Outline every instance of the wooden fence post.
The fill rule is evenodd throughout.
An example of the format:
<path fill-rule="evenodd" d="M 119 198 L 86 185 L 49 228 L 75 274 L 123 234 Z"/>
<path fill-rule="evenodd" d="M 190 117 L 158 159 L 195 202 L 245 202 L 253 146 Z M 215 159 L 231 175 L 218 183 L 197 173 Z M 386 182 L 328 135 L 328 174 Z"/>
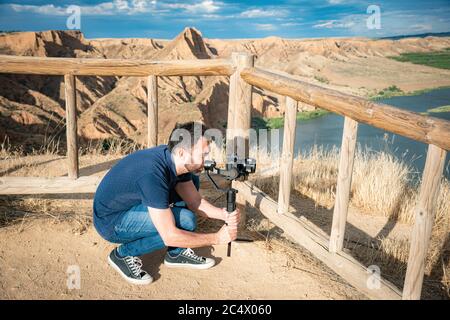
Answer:
<path fill-rule="evenodd" d="M 346 116 L 345 118 L 340 155 L 340 159 L 338 171 L 337 185 L 335 202 L 333 214 L 332 228 L 330 237 L 329 250 L 331 252 L 338 252 L 342 250 L 343 246 L 349 203 L 354 160 L 356 146 L 358 122 Z"/>
<path fill-rule="evenodd" d="M 254 66 L 254 56 L 244 52 L 234 52 L 232 55 L 232 62 L 236 69 L 230 78 L 228 116 L 226 137 L 227 141 L 226 148 L 226 152 L 227 156 L 237 153 L 237 147 L 242 147 L 242 143 L 247 147 L 243 154 L 238 156 L 248 156 L 248 150 L 249 130 L 251 126 L 251 120 L 252 86 L 248 84 L 241 78 L 240 74 L 243 69 Z"/>
<path fill-rule="evenodd" d="M 66 132 L 67 146 L 68 168 L 68 177 L 71 179 L 77 179 L 79 175 L 78 156 L 77 128 L 77 120 L 76 97 L 76 89 L 75 76 L 71 74 L 67 74 L 64 76 L 65 88 L 65 97 L 66 119 Z"/>
<path fill-rule="evenodd" d="M 232 53 L 232 61 L 236 69 L 235 73 L 230 77 L 229 108 L 228 114 L 227 137 L 227 148 L 226 152 L 227 156 L 237 153 L 238 157 L 249 157 L 249 131 L 251 126 L 252 92 L 252 86 L 248 84 L 241 78 L 240 73 L 244 68 L 253 67 L 254 63 L 254 56 L 248 53 Z M 240 231 L 244 228 L 246 220 L 245 207 L 245 200 L 238 195 L 236 203 L 241 213 L 241 220 L 239 226 Z"/>
<path fill-rule="evenodd" d="M 290 97 L 286 97 L 286 106 L 284 118 L 284 131 L 282 153 L 280 160 L 280 177 L 279 184 L 278 207 L 278 213 L 283 214 L 288 212 L 291 189 L 293 169 L 293 162 L 296 131 L 296 124 L 297 104 L 299 103 Z"/>
<path fill-rule="evenodd" d="M 157 76 L 153 75 L 148 76 L 147 91 L 147 116 L 148 124 L 147 122 L 148 132 L 148 148 L 152 147 L 157 146 L 158 142 L 158 90 L 157 86 L 158 80 Z"/>
<path fill-rule="evenodd" d="M 415 209 L 415 223 L 412 231 L 410 249 L 404 287 L 402 295 L 403 299 L 414 300 L 420 299 L 424 274 L 425 262 L 436 212 L 436 203 L 439 191 L 440 184 L 446 157 L 446 151 L 434 145 L 429 144 L 427 156 L 421 184 L 418 202 Z"/>

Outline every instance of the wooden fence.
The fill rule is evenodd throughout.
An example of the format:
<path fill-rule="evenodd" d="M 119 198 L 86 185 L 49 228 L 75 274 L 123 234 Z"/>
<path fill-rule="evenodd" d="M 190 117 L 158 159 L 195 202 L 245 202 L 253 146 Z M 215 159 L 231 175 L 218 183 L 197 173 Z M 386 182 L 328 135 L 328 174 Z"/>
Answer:
<path fill-rule="evenodd" d="M 65 80 L 68 176 L 50 179 L 23 177 L 0 177 L 0 194 L 79 193 L 94 192 L 102 177 L 79 177 L 77 133 L 76 97 L 75 76 L 144 76 L 148 78 L 148 147 L 156 145 L 158 140 L 158 76 L 208 76 L 213 75 L 230 76 L 228 119 L 228 127 L 227 136 L 227 153 L 233 152 L 230 146 L 244 143 L 247 157 L 252 104 L 252 85 L 287 97 L 284 124 L 284 136 L 280 168 L 279 196 L 277 202 L 248 182 L 233 181 L 233 186 L 240 191 L 237 195 L 238 206 L 252 205 L 301 245 L 347 281 L 370 298 L 377 299 L 420 299 L 424 273 L 424 266 L 436 210 L 436 201 L 445 161 L 446 151 L 450 149 L 450 122 L 404 110 L 335 91 L 298 80 L 292 75 L 255 68 L 253 55 L 245 53 L 233 53 L 230 60 L 216 59 L 209 60 L 161 61 L 106 59 L 44 58 L 32 57 L 0 56 L 0 73 L 9 73 L 51 75 L 63 75 Z M 415 222 L 412 232 L 409 258 L 403 292 L 381 277 L 379 287 L 373 288 L 367 285 L 371 273 L 343 249 L 358 126 L 360 122 L 400 135 L 429 144 L 425 167 L 423 174 L 418 203 L 415 209 Z M 297 100 L 345 116 L 338 171 L 337 190 L 334 208 L 331 234 L 327 235 L 319 228 L 303 217 L 299 218 L 289 212 L 289 203 L 293 170 L 294 142 L 295 137 Z"/>

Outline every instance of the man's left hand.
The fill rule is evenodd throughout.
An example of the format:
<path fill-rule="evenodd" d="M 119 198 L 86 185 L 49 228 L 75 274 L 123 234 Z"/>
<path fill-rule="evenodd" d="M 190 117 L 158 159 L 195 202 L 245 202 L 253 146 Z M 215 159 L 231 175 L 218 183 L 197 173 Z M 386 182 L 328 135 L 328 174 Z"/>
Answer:
<path fill-rule="evenodd" d="M 222 208 L 223 214 L 223 218 L 222 220 L 226 222 L 229 220 L 233 222 L 236 222 L 236 224 L 239 224 L 240 220 L 240 211 L 237 207 L 236 210 L 233 212 L 229 212 L 225 209 L 227 208 Z"/>

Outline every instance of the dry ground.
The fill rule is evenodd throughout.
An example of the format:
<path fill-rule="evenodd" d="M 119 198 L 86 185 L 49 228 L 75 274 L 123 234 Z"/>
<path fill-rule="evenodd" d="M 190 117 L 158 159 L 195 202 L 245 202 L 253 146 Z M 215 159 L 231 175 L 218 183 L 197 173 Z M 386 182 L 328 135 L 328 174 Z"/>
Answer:
<path fill-rule="evenodd" d="M 354 299 L 363 298 L 358 292 L 318 266 L 313 267 L 304 259 L 292 261 L 289 255 L 277 249 L 268 250 L 262 240 L 251 243 L 234 243 L 231 258 L 226 257 L 226 245 L 197 249 L 202 254 L 215 257 L 217 264 L 212 269 L 199 271 L 174 269 L 170 269 L 161 264 L 165 250 L 146 255 L 142 258 L 145 266 L 156 280 L 148 286 L 135 286 L 128 284 L 106 264 L 106 257 L 113 246 L 102 240 L 91 225 L 81 234 L 74 230 L 76 223 L 66 221 L 57 223 L 47 220 L 40 219 L 21 228 L 17 226 L 5 228 L 0 232 L 0 238 L 3 245 L 0 251 L 0 299 L 125 299 L 129 298 L 146 299 Z M 69 276 L 66 272 L 70 265 L 76 265 L 80 267 L 81 283 L 81 290 L 69 290 L 66 283 Z"/>

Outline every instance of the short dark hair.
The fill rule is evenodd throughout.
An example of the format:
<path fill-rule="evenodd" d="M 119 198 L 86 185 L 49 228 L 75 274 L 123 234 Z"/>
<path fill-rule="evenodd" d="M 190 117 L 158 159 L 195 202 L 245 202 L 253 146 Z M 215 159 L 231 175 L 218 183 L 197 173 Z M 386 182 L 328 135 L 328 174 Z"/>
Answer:
<path fill-rule="evenodd" d="M 190 147 L 194 146 L 198 142 L 201 137 L 205 136 L 205 133 L 208 128 L 202 123 L 193 121 L 192 122 L 178 123 L 176 124 L 169 137 L 168 146 L 169 151 L 172 152 L 175 147 L 180 144 L 185 144 Z M 185 141 L 185 136 L 184 138 L 183 133 L 189 133 L 189 141 Z M 181 142 L 179 141 L 181 137 Z"/>

